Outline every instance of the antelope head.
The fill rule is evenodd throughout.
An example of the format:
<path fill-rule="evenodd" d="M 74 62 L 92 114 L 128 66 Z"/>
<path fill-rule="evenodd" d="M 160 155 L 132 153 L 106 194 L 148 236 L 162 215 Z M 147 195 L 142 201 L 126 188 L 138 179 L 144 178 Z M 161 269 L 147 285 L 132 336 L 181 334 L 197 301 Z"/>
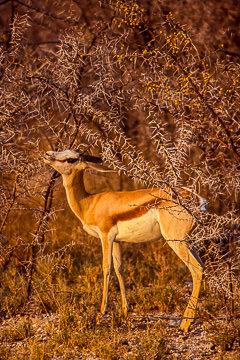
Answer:
<path fill-rule="evenodd" d="M 100 157 L 82 154 L 77 150 L 66 150 L 61 152 L 53 151 L 47 151 L 44 156 L 44 162 L 52 167 L 62 175 L 70 175 L 74 171 L 79 170 L 83 170 L 89 168 L 95 170 L 99 172 L 111 172 L 111 170 L 102 165 L 103 161 Z"/>

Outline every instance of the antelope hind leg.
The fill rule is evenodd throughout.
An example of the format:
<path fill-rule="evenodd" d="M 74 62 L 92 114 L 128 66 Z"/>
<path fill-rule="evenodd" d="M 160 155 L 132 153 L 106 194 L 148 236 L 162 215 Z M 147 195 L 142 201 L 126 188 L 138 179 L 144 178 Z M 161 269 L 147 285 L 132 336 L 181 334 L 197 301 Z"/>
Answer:
<path fill-rule="evenodd" d="M 190 250 L 187 246 L 186 241 L 177 241 L 171 240 L 173 241 L 168 241 L 168 243 L 179 257 L 185 264 L 188 268 L 191 273 L 193 281 L 193 288 L 191 296 L 188 304 L 184 313 L 182 322 L 181 323 L 180 328 L 186 332 L 188 331 L 191 324 L 194 318 L 198 299 L 200 290 L 204 267 L 202 262 L 200 258 L 195 250 Z"/>

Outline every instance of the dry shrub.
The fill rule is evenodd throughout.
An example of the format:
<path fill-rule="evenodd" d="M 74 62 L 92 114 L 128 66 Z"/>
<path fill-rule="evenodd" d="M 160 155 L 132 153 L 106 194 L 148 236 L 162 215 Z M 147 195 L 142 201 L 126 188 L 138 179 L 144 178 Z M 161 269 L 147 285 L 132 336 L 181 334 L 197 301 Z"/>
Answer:
<path fill-rule="evenodd" d="M 1 298 L 4 304 L 3 312 L 12 314 L 34 295 L 41 311 L 56 311 L 62 302 L 70 300 L 57 294 L 61 287 L 74 293 L 73 299 L 87 290 L 89 304 L 98 306 L 101 286 L 100 264 L 101 254 L 100 244 L 82 234 L 77 221 L 69 211 L 62 211 L 66 206 L 57 173 L 53 173 L 43 165 L 40 154 L 49 149 L 58 150 L 68 148 L 77 148 L 83 151 L 101 155 L 105 162 L 141 186 L 158 187 L 169 186 L 178 194 L 178 186 L 185 186 L 207 198 L 210 212 L 201 213 L 193 198 L 181 201 L 196 219 L 196 227 L 189 241 L 189 246 L 197 247 L 206 264 L 206 278 L 211 289 L 223 294 L 228 312 L 233 313 L 235 307 L 239 308 L 239 162 L 239 106 L 240 76 L 239 63 L 219 56 L 219 52 L 210 49 L 203 55 L 198 50 L 187 27 L 175 21 L 171 12 L 165 17 L 159 16 L 153 27 L 144 9 L 135 2 L 103 1 L 102 5 L 106 15 L 105 21 L 96 22 L 90 27 L 64 17 L 64 29 L 57 39 L 58 45 L 46 53 L 29 46 L 29 37 L 34 16 L 15 16 L 11 26 L 11 38 L 1 44 L 1 80 L 0 87 L 1 195 L 1 253 L 2 283 Z M 166 276 L 167 281 L 176 276 L 175 263 L 166 264 L 167 251 L 159 256 L 159 248 L 151 245 L 145 251 L 132 251 L 130 246 L 125 251 L 128 262 L 127 271 L 137 286 L 151 284 L 155 285 Z M 151 290 L 152 308 L 159 301 L 164 312 L 172 309 L 171 302 L 173 285 L 167 285 L 167 294 L 162 300 Z M 127 188 L 126 179 L 122 174 L 119 183 L 110 186 Z M 16 304 L 9 304 L 9 295 L 15 293 Z M 178 275 L 183 278 L 187 275 L 184 271 Z"/>

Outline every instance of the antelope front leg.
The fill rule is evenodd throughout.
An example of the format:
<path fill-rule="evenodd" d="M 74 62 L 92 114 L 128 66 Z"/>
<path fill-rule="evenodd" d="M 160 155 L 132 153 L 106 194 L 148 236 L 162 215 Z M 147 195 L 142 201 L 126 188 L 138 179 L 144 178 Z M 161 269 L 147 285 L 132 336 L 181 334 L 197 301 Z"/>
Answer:
<path fill-rule="evenodd" d="M 109 281 L 111 269 L 112 253 L 112 251 L 113 243 L 109 241 L 108 236 L 106 235 L 102 237 L 102 241 L 103 259 L 102 265 L 103 269 L 104 282 L 103 293 L 101 308 L 101 314 L 103 315 L 105 314 L 107 309 L 108 291 Z"/>
<path fill-rule="evenodd" d="M 126 292 L 123 274 L 123 264 L 122 260 L 121 247 L 119 243 L 115 242 L 113 244 L 113 261 L 114 267 L 119 283 L 121 293 L 122 303 L 122 307 L 125 318 L 127 315 L 128 309 L 128 305 L 127 301 Z"/>

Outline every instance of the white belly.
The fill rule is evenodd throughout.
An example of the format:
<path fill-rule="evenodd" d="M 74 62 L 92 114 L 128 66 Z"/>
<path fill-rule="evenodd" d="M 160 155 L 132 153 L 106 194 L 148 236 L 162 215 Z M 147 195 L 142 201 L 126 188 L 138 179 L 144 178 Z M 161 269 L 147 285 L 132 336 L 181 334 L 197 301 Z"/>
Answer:
<path fill-rule="evenodd" d="M 117 232 L 116 241 L 133 242 L 141 242 L 156 241 L 161 239 L 162 237 L 159 224 L 157 218 L 156 209 L 152 209 L 146 214 L 137 218 L 131 220 L 125 221 L 119 221 L 117 224 Z"/>

